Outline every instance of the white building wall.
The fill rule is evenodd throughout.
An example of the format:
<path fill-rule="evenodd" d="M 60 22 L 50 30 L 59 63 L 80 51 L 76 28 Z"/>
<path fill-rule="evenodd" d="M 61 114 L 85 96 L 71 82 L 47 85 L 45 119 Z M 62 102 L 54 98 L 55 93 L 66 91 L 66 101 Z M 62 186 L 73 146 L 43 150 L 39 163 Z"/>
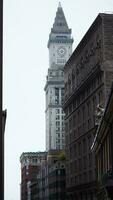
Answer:
<path fill-rule="evenodd" d="M 64 120 L 64 115 L 63 110 L 61 104 L 61 89 L 64 88 L 64 85 L 52 85 L 54 86 L 50 86 L 48 90 L 48 95 L 47 100 L 48 98 L 48 104 L 46 110 L 46 146 L 47 150 L 50 149 L 55 149 L 59 148 L 60 149 L 64 148 L 64 142 L 65 138 L 64 131 L 64 124 L 63 126 Z M 56 106 L 55 103 L 55 88 L 58 88 L 59 90 L 59 105 Z M 57 127 L 56 123 L 60 123 L 59 124 Z M 57 112 L 58 110 L 58 114 Z"/>
<path fill-rule="evenodd" d="M 59 43 L 61 44 L 57 43 L 59 44 L 55 43 L 51 43 L 53 44 L 50 44 L 49 51 L 49 65 L 51 68 L 55 68 L 56 66 L 57 64 L 58 66 L 58 60 L 61 59 L 66 61 L 62 64 L 65 65 L 65 64 L 69 58 L 72 52 L 72 45 L 70 44 L 63 44 Z M 58 55 L 58 50 L 60 47 L 64 47 L 66 50 L 65 56 L 62 58 Z"/>
<path fill-rule="evenodd" d="M 73 40 L 71 36 L 71 29 L 69 29 L 62 9 L 60 5 L 57 10 L 55 20 L 49 36 L 48 46 L 49 50 L 49 65 L 47 79 L 45 88 L 46 96 L 46 108 L 45 112 L 46 116 L 46 149 L 47 151 L 51 149 L 63 149 L 65 144 L 64 125 L 64 114 L 62 110 L 62 103 L 63 105 L 62 99 L 61 92 L 64 88 L 64 76 L 63 72 L 64 66 L 67 61 L 71 55 L 72 53 L 72 46 Z M 59 96 L 58 93 L 58 89 L 59 91 Z M 56 90 L 56 95 L 55 93 Z"/>

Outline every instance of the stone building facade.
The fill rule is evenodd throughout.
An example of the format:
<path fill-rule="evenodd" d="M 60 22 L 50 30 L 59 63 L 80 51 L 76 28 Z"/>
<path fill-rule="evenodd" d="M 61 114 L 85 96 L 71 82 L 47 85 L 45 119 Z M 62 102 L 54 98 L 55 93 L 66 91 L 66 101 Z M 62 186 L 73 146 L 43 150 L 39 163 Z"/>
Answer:
<path fill-rule="evenodd" d="M 67 158 L 66 169 L 66 179 L 67 195 L 67 199 L 74 200 L 72 199 L 81 200 L 92 200 L 96 199 L 96 192 L 97 188 L 96 181 L 96 176 L 95 155 L 91 150 L 91 146 L 93 142 L 95 135 L 96 130 L 95 121 L 95 112 L 98 105 L 103 106 L 106 104 L 107 99 L 113 78 L 113 14 L 106 14 L 102 13 L 104 14 L 99 14 L 75 50 L 70 58 L 66 64 L 64 69 L 65 91 L 65 95 L 64 110 L 66 115 L 65 118 L 65 129 L 66 151 Z"/>
<path fill-rule="evenodd" d="M 64 124 L 64 112 L 62 108 L 62 107 L 64 100 L 64 66 L 65 64 L 69 58 L 72 52 L 72 46 L 73 40 L 71 36 L 71 29 L 68 27 L 64 13 L 60 3 L 59 4 L 56 14 L 55 20 L 49 36 L 48 46 L 49 52 L 49 65 L 48 74 L 46 80 L 45 90 L 46 96 L 46 107 L 45 111 L 46 117 L 46 149 L 47 151 L 53 149 L 64 149 L 65 145 Z"/>
<path fill-rule="evenodd" d="M 96 134 L 93 145 L 92 144 L 92 149 L 95 153 L 96 159 L 97 175 L 98 185 L 98 189 L 97 194 L 98 200 L 112 200 L 113 198 L 113 86 L 112 84 L 111 92 L 106 106 L 100 120 Z"/>

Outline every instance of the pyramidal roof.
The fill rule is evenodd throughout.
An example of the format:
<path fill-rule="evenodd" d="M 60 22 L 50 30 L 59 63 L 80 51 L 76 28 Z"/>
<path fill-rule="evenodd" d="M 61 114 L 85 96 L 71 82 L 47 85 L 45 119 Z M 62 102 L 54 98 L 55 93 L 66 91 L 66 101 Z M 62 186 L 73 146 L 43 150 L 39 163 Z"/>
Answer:
<path fill-rule="evenodd" d="M 53 29 L 52 27 L 51 32 L 56 33 L 70 33 L 71 32 L 71 28 L 70 30 L 69 28 L 65 17 L 60 1 L 58 7 L 56 14 L 55 21 L 54 19 Z"/>

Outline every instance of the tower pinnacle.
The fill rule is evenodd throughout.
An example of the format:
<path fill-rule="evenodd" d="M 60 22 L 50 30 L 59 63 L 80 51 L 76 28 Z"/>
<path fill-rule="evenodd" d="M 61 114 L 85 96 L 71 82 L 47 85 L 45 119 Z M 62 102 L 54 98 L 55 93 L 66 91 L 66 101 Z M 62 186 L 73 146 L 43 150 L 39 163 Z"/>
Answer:
<path fill-rule="evenodd" d="M 58 7 L 61 8 L 61 3 L 60 1 Z"/>

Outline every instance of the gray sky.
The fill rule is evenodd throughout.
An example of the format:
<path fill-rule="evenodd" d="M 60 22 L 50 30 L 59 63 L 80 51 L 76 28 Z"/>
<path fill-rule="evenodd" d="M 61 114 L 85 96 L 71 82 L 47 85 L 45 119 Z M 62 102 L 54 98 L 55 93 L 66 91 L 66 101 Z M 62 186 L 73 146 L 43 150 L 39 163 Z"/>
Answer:
<path fill-rule="evenodd" d="M 48 66 L 48 53 L 47 44 L 49 33 L 54 21 L 59 0 L 4 0 L 4 80 L 4 86 L 3 105 L 4 109 L 7 109 L 7 116 L 5 136 L 5 200 L 20 200 L 20 165 L 19 158 L 22 152 L 29 151 L 40 151 L 45 150 L 45 96 L 44 89 Z M 100 11 L 101 12 L 113 11 L 113 0 L 107 0 L 61 0 L 61 2 L 69 27 L 72 28 L 72 34 L 74 38 L 73 50 L 76 47 Z"/>

